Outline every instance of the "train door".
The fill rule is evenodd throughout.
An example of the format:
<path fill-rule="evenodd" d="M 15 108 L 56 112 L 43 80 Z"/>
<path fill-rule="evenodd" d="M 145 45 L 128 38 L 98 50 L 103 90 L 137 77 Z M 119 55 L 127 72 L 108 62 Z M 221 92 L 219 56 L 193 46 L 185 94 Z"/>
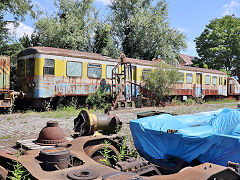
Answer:
<path fill-rule="evenodd" d="M 0 73 L 0 89 L 9 89 L 10 83 L 9 85 L 10 81 L 9 83 L 10 73 L 9 75 L 10 69 L 9 71 L 10 64 L 10 60 L 9 58 L 5 56 L 1 56 L 0 59 L 1 72 Z"/>
<path fill-rule="evenodd" d="M 197 73 L 196 76 L 196 83 L 195 96 L 197 97 L 201 97 L 202 95 L 202 73 Z"/>
<path fill-rule="evenodd" d="M 136 87 L 137 79 L 137 67 L 136 66 L 132 66 L 132 80 L 133 84 L 132 85 L 132 96 L 136 97 L 137 95 L 137 85 Z"/>

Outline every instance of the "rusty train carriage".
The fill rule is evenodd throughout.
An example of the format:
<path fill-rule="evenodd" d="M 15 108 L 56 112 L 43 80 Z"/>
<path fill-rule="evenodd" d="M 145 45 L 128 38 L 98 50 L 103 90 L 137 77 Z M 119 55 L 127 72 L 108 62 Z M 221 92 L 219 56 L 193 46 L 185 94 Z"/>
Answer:
<path fill-rule="evenodd" d="M 24 50 L 18 54 L 17 67 L 17 71 L 19 90 L 21 90 L 26 98 L 32 101 L 34 107 L 40 107 L 46 99 L 62 96 L 86 96 L 94 92 L 99 88 L 101 84 L 111 84 L 112 74 L 112 70 L 118 63 L 117 73 L 121 74 L 123 71 L 122 67 L 118 64 L 120 60 L 113 59 L 99 54 L 77 51 L 47 47 L 32 47 Z M 187 96 L 200 97 L 216 95 L 216 96 L 220 95 L 227 96 L 227 75 L 221 71 L 177 65 L 183 79 L 175 86 L 175 90 L 170 94 L 174 96 Z M 154 69 L 154 61 L 148 61 L 129 58 L 125 58 L 123 62 L 131 64 L 131 82 L 125 85 L 124 90 L 129 99 L 135 97 L 141 93 L 140 89 L 143 83 L 144 74 L 148 71 Z M 123 81 L 119 83 L 123 87 Z"/>
<path fill-rule="evenodd" d="M 181 80 L 174 86 L 174 90 L 169 94 L 172 96 L 191 96 L 195 97 L 214 96 L 227 96 L 227 74 L 221 71 L 209 69 L 199 68 L 187 66 L 177 65 L 177 69 L 179 70 L 180 74 L 180 76 L 182 76 Z M 126 58 L 125 61 L 131 63 L 133 67 L 136 67 L 136 77 L 134 83 L 141 84 L 143 85 L 143 81 L 142 78 L 144 78 L 144 74 L 154 69 L 154 64 L 157 62 L 128 58 Z M 139 92 L 139 87 L 135 87 L 136 91 Z M 138 93 L 133 94 L 137 96 Z"/>
<path fill-rule="evenodd" d="M 29 48 L 21 52 L 18 56 L 18 84 L 20 84 L 19 88 L 23 91 L 26 98 L 30 99 L 34 99 L 34 107 L 41 105 L 41 100 L 44 99 L 60 96 L 86 96 L 96 91 L 101 84 L 109 83 L 113 67 L 117 64 L 117 60 L 97 54 L 84 52 L 53 48 L 43 47 L 32 47 L 34 48 Z"/>
<path fill-rule="evenodd" d="M 179 65 L 177 67 L 182 75 L 182 79 L 178 84 L 176 87 L 175 95 L 190 95 L 194 97 L 215 96 L 227 96 L 227 77 L 226 73 L 220 71 L 209 69 L 200 68 L 183 66 Z"/>
<path fill-rule="evenodd" d="M 14 95 L 14 94 L 12 90 L 10 90 L 10 57 L 8 56 L 0 56 L 0 107 L 4 107 L 8 108 L 12 106 Z"/>

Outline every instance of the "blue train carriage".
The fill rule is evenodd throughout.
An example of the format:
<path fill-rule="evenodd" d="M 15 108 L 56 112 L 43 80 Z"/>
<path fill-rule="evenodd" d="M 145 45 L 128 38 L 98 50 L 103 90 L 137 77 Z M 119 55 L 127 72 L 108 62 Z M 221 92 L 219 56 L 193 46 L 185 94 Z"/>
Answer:
<path fill-rule="evenodd" d="M 12 90 L 10 90 L 10 58 L 9 56 L 5 56 L 1 55 L 0 58 L 0 107 L 3 108 L 8 108 L 12 107 L 14 98 L 14 91 Z"/>
<path fill-rule="evenodd" d="M 92 93 L 93 93 L 99 88 L 101 84 L 108 84 L 111 82 L 112 74 L 112 70 L 117 63 L 117 60 L 98 54 L 80 51 L 75 51 L 71 50 L 47 47 L 31 47 L 19 52 L 17 59 L 17 81 L 18 87 L 23 93 L 25 100 L 28 100 L 32 102 L 32 106 L 36 108 L 42 108 L 45 102 L 53 98 L 79 96 L 87 96 Z"/>

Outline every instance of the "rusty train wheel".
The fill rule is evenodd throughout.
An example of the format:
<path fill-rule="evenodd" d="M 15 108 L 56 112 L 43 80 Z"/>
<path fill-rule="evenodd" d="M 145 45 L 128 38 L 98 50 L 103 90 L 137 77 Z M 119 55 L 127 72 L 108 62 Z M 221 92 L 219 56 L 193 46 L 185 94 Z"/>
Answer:
<path fill-rule="evenodd" d="M 87 149 L 85 152 L 87 155 L 97 162 L 102 164 L 104 163 L 100 160 L 104 158 L 102 154 L 99 152 L 102 151 L 104 149 L 105 145 L 103 144 L 99 144 L 97 145 L 93 145 L 88 148 Z M 111 157 L 112 155 L 118 157 L 119 155 L 119 151 L 112 145 L 108 145 L 108 149 L 111 150 Z M 112 157 L 110 160 L 109 158 L 109 161 L 112 165 L 116 163 L 113 159 Z"/>

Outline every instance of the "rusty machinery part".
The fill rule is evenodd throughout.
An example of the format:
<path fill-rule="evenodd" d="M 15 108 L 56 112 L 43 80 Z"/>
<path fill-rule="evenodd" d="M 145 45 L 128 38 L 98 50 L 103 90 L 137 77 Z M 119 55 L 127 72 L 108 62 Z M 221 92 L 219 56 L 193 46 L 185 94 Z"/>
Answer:
<path fill-rule="evenodd" d="M 65 169 L 59 169 L 50 172 L 40 168 L 41 161 L 37 160 L 40 150 L 35 150 L 27 151 L 27 153 L 22 155 L 19 161 L 34 178 L 39 179 L 65 179 L 69 178 L 68 174 L 74 171 L 80 171 L 77 175 L 81 177 L 82 176 L 86 175 L 87 177 L 88 173 L 81 173 L 82 170 L 84 172 L 87 170 L 98 173 L 98 177 L 96 179 L 108 178 L 109 180 L 114 179 L 113 175 L 111 176 L 105 176 L 110 174 L 110 173 L 119 173 L 118 176 L 115 174 L 115 177 L 122 177 L 122 180 L 133 179 L 160 180 L 166 180 L 193 179 L 200 180 L 198 179 L 207 180 L 214 179 L 215 177 L 225 179 L 240 179 L 240 176 L 233 169 L 226 167 L 217 165 L 210 163 L 206 163 L 190 168 L 184 170 L 184 171 L 176 173 L 169 175 L 157 175 L 149 177 L 144 176 L 140 176 L 136 173 L 124 172 L 119 172 L 121 171 L 106 166 L 98 163 L 93 160 L 85 153 L 84 148 L 85 144 L 89 142 L 93 143 L 97 141 L 101 141 L 105 139 L 109 138 L 109 142 L 113 140 L 106 136 L 98 137 L 90 136 L 84 137 L 77 138 L 72 141 L 68 143 L 70 152 L 80 163 L 76 166 L 70 166 Z M 10 155 L 6 153 L 1 153 L 3 151 L 0 151 L 0 158 L 4 158 L 10 162 L 16 157 L 14 155 Z M 4 165 L 0 159 L 0 164 L 0 165 L 7 169 Z"/>
<path fill-rule="evenodd" d="M 44 149 L 40 151 L 38 159 L 43 163 L 41 164 L 43 169 L 47 169 L 49 171 L 53 169 L 63 169 L 68 168 L 68 166 L 70 163 L 70 150 L 62 147 L 52 147 L 54 148 L 50 148 Z"/>
<path fill-rule="evenodd" d="M 94 160 L 99 163 L 102 163 L 101 159 L 103 159 L 104 158 L 102 154 L 100 152 L 101 150 L 102 152 L 105 146 L 105 144 L 96 144 L 98 145 L 93 145 L 86 148 L 85 147 L 85 152 L 88 156 Z M 119 155 L 119 152 L 113 145 L 109 144 L 108 147 L 109 150 L 111 151 L 110 154 L 116 157 L 120 156 Z M 111 164 L 114 164 L 110 158 L 109 160 Z"/>
<path fill-rule="evenodd" d="M 64 131 L 61 129 L 56 121 L 48 121 L 47 124 L 47 126 L 42 129 L 39 134 L 39 136 L 36 142 L 37 144 L 44 145 L 49 145 L 51 146 L 56 145 L 60 145 L 66 142 L 67 141 L 64 134 Z"/>
<path fill-rule="evenodd" d="M 98 177 L 98 173 L 87 169 L 83 169 L 81 170 L 76 170 L 68 173 L 67 177 L 68 175 L 68 179 L 69 178 L 73 180 L 93 180 L 97 178 Z"/>
<path fill-rule="evenodd" d="M 111 134 L 115 133 L 117 128 L 122 125 L 121 121 L 119 119 L 116 115 L 102 114 L 94 115 L 96 114 L 91 114 L 86 110 L 82 110 L 76 119 L 74 119 L 74 131 L 80 135 L 78 136 L 85 135 L 89 135 L 93 133 L 93 132 L 97 130 L 101 130 L 103 134 Z"/>
<path fill-rule="evenodd" d="M 8 172 L 5 168 L 0 165 L 0 180 L 3 180 L 7 179 Z"/>
<path fill-rule="evenodd" d="M 159 171 L 155 165 L 147 163 L 149 162 L 142 158 L 130 158 L 125 161 L 121 161 L 117 162 L 116 166 L 118 170 L 126 172 L 130 172 L 137 173 L 139 175 L 146 175 L 151 173 L 152 174 L 157 175 L 161 175 L 160 171 Z"/>
<path fill-rule="evenodd" d="M 240 172 L 240 168 L 239 170 L 240 166 L 239 163 L 236 163 L 229 161 L 227 162 L 227 166 L 232 168 L 238 173 Z"/>
<path fill-rule="evenodd" d="M 144 179 L 137 174 L 128 172 L 114 172 L 116 173 L 111 173 L 107 174 L 102 177 L 102 180 L 118 180 L 116 179 L 121 180 L 142 180 Z"/>

